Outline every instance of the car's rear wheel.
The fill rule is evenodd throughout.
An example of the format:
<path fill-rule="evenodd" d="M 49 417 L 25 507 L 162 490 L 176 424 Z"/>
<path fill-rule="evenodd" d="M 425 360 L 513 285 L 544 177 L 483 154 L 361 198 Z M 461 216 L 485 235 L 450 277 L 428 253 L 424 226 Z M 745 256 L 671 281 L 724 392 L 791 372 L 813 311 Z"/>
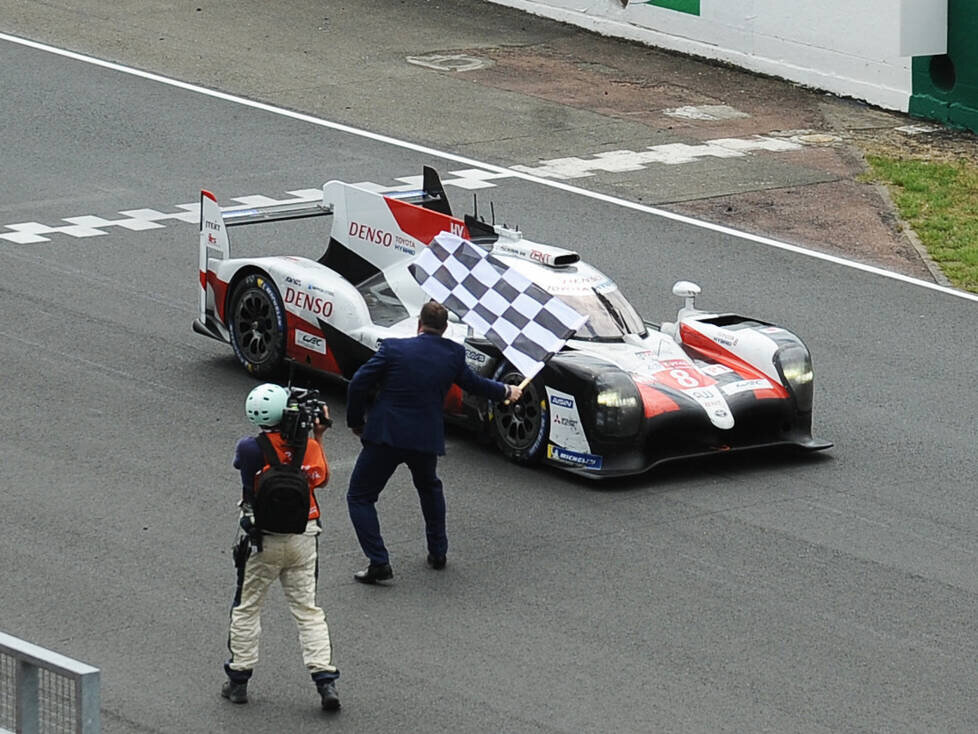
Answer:
<path fill-rule="evenodd" d="M 270 378 L 280 370 L 285 354 L 285 313 L 279 293 L 273 283 L 263 274 L 253 273 L 241 280 L 232 292 L 228 319 L 231 344 L 238 359 L 249 372 L 260 378 Z"/>
<path fill-rule="evenodd" d="M 527 465 L 538 462 L 542 456 L 549 434 L 549 413 L 546 393 L 541 380 L 534 379 L 524 389 L 520 400 L 507 405 L 502 402 L 493 404 L 493 418 L 491 424 L 491 430 L 495 443 L 503 455 L 518 464 Z M 519 384 L 524 380 L 523 375 L 509 364 L 504 362 L 496 372 L 494 379 L 509 384 Z"/>

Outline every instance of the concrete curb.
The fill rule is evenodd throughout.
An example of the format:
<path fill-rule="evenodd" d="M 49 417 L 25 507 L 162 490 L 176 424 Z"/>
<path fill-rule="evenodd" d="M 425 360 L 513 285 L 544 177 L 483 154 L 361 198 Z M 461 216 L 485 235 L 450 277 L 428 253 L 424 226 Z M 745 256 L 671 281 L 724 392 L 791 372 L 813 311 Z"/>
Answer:
<path fill-rule="evenodd" d="M 888 187 L 883 184 L 874 184 L 875 189 L 886 207 L 895 220 L 900 224 L 899 235 L 912 246 L 919 256 L 922 263 L 928 270 L 936 283 L 943 286 L 953 287 L 952 283 L 944 274 L 937 263 L 933 259 L 910 225 L 900 217 L 898 209 L 893 201 Z"/>

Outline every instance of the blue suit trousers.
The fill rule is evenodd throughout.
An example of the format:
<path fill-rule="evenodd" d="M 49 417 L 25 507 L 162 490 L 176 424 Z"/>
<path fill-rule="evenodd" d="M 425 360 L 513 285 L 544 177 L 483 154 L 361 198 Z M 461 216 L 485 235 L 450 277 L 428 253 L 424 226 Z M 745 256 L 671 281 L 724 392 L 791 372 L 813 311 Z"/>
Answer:
<path fill-rule="evenodd" d="M 418 495 L 426 527 L 428 552 L 439 557 L 446 555 L 447 547 L 445 503 L 441 481 L 436 473 L 438 455 L 363 441 L 362 448 L 351 476 L 347 498 L 349 514 L 359 542 L 371 564 L 389 564 L 389 555 L 382 539 L 376 505 L 377 499 L 397 467 L 402 463 L 408 466 Z"/>

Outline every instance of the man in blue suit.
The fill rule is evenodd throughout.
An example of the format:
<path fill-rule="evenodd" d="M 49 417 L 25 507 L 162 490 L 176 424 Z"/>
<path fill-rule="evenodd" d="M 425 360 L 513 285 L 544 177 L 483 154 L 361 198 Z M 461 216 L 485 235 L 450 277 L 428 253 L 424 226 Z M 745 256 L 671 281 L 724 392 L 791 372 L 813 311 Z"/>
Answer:
<path fill-rule="evenodd" d="M 520 399 L 522 392 L 519 387 L 480 377 L 466 365 L 464 347 L 442 336 L 447 326 L 447 309 L 434 301 L 430 301 L 421 308 L 417 337 L 401 339 L 385 339 L 374 356 L 355 373 L 348 387 L 347 425 L 362 439 L 362 449 L 351 476 L 347 498 L 349 513 L 360 544 L 369 560 L 368 568 L 353 575 L 357 581 L 369 584 L 393 578 L 388 552 L 381 536 L 376 506 L 378 497 L 397 467 L 403 463 L 407 465 L 418 493 L 425 522 L 428 552 L 427 565 L 437 570 L 445 568 L 447 547 L 444 499 L 441 482 L 436 473 L 437 457 L 445 453 L 443 403 L 453 382 L 467 392 L 482 395 L 497 401 Z M 379 391 L 372 405 L 367 410 L 368 396 L 375 387 Z"/>

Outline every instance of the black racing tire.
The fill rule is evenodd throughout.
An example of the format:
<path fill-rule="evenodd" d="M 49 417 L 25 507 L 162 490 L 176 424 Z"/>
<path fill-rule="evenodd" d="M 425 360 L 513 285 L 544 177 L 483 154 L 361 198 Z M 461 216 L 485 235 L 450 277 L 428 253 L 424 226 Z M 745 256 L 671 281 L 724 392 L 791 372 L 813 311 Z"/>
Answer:
<path fill-rule="evenodd" d="M 235 286 L 230 299 L 227 319 L 230 333 L 230 342 L 239 361 L 251 374 L 264 379 L 271 378 L 280 371 L 285 356 L 286 318 L 281 298 L 275 286 L 267 276 L 261 273 L 252 273 L 244 278 Z"/>
<path fill-rule="evenodd" d="M 490 431 L 497 447 L 503 455 L 515 463 L 522 465 L 530 465 L 538 463 L 542 457 L 549 437 L 549 407 L 545 389 L 541 380 L 535 378 L 524 389 L 520 400 L 508 405 L 503 401 L 494 403 Z M 507 362 L 503 362 L 496 371 L 494 379 L 504 383 L 517 385 L 523 382 L 524 376 Z"/>

